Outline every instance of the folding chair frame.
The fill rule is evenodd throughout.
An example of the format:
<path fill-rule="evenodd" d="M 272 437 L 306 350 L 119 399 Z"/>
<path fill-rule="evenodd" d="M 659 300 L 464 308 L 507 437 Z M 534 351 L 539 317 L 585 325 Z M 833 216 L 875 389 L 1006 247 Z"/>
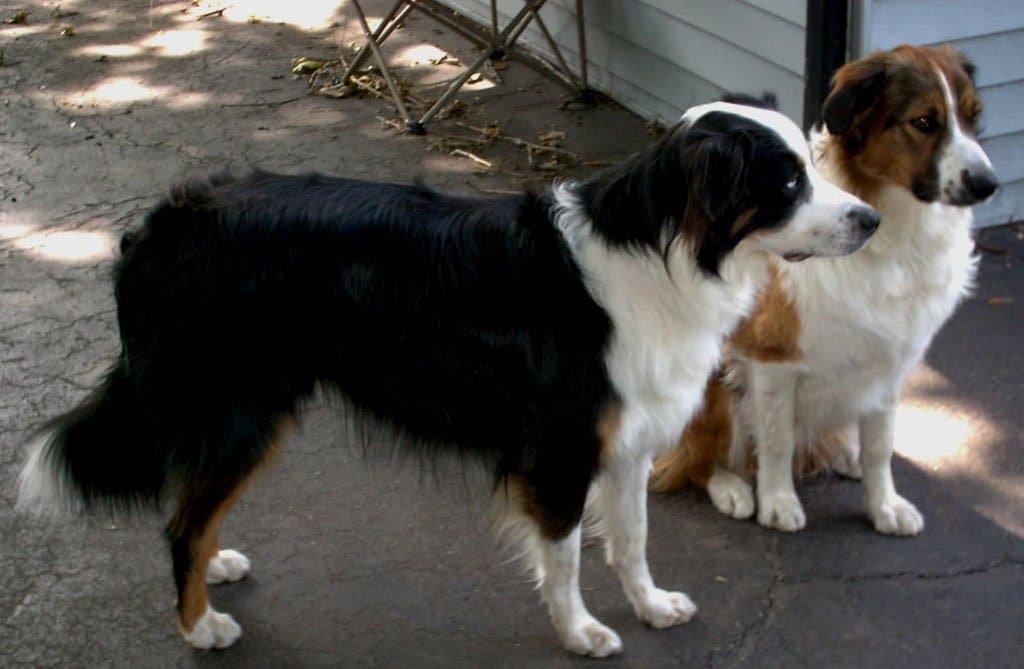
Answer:
<path fill-rule="evenodd" d="M 369 54 L 372 54 L 410 134 L 421 135 L 426 133 L 426 125 L 482 66 L 487 59 L 496 60 L 511 56 L 557 81 L 581 97 L 588 95 L 583 0 L 576 0 L 577 33 L 581 64 L 579 78 L 573 75 L 539 12 L 547 0 L 525 0 L 523 8 L 499 31 L 497 0 L 491 0 L 491 26 L 489 32 L 434 0 L 398 0 L 380 23 L 375 31 L 371 31 L 359 0 L 352 0 L 366 41 L 342 76 L 342 83 L 347 83 Z M 417 9 L 443 25 L 482 47 L 482 52 L 448 87 L 438 100 L 418 119 L 413 118 L 403 100 L 392 73 L 381 52 L 381 46 L 387 38 L 404 20 L 413 9 Z M 518 48 L 515 43 L 531 21 L 536 23 L 557 61 L 557 67 Z"/>

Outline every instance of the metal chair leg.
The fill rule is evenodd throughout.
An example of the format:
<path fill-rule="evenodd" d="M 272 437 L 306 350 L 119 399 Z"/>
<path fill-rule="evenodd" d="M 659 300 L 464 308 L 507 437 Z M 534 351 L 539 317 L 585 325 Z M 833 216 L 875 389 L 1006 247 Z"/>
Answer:
<path fill-rule="evenodd" d="M 403 100 L 400 92 L 393 78 L 370 28 L 358 0 L 352 0 L 355 7 L 366 38 L 375 58 L 400 114 L 406 122 L 407 127 L 412 134 L 423 134 L 422 129 L 418 133 L 414 127 L 414 123 Z"/>
<path fill-rule="evenodd" d="M 400 26 L 405 17 L 413 10 L 413 4 L 404 0 L 398 0 L 379 25 L 377 29 L 373 34 L 373 39 L 379 47 L 395 29 Z M 371 51 L 369 39 L 360 49 L 342 76 L 342 83 L 347 83 L 349 79 Z M 358 2 L 354 2 L 358 12 L 363 14 Z"/>

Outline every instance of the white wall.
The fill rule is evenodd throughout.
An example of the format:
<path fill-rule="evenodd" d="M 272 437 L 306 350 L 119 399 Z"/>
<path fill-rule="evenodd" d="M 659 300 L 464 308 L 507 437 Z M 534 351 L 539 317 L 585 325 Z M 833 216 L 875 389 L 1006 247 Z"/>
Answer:
<path fill-rule="evenodd" d="M 917 0 L 874 0 L 856 3 L 855 22 L 860 22 L 854 58 L 878 49 L 888 49 L 903 43 L 926 44 L 950 43 L 965 52 L 978 66 L 977 82 L 984 105 L 982 144 L 992 159 L 1002 186 L 993 201 L 975 210 L 979 225 L 993 225 L 1024 218 L 1024 0 L 943 0 L 932 2 Z"/>
<path fill-rule="evenodd" d="M 805 0 L 586 0 L 585 5 L 589 84 L 642 116 L 673 123 L 687 107 L 714 99 L 725 91 L 753 93 L 775 92 L 782 110 L 801 123 L 803 99 Z M 574 0 L 549 0 L 541 13 L 571 67 L 579 69 Z M 484 24 L 490 25 L 488 0 L 445 0 L 446 4 Z M 521 38 L 525 45 L 546 54 L 546 42 L 533 26 Z M 523 5 L 519 0 L 498 0 L 502 24 Z"/>

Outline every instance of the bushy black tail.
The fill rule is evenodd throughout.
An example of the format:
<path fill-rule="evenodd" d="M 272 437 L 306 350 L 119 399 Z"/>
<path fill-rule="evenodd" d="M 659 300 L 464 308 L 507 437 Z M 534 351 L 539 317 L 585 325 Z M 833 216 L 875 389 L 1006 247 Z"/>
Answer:
<path fill-rule="evenodd" d="M 150 416 L 137 398 L 132 381 L 123 363 L 119 362 L 108 374 L 102 385 L 76 408 L 50 422 L 33 445 L 29 458 L 19 478 L 18 508 L 43 513 L 111 508 L 129 509 L 144 506 L 156 506 L 165 492 L 170 474 L 175 471 L 173 446 L 154 434 Z"/>

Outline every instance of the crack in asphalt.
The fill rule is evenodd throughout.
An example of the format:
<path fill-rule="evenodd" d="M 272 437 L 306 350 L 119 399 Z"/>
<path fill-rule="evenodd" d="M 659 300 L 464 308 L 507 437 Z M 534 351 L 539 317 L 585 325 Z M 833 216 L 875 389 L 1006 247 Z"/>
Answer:
<path fill-rule="evenodd" d="M 918 572 L 910 570 L 906 571 L 856 575 L 841 575 L 806 577 L 782 580 L 785 585 L 800 585 L 823 582 L 854 583 L 905 578 L 910 578 L 920 580 L 938 580 L 949 579 L 980 574 L 1005 567 L 1017 567 L 1024 566 L 1024 559 L 1003 559 L 979 565 L 947 571 Z"/>
<path fill-rule="evenodd" d="M 705 658 L 704 667 L 708 669 L 717 666 L 716 661 L 720 654 L 732 654 L 735 658 L 732 664 L 739 664 L 752 655 L 755 651 L 762 635 L 771 625 L 774 620 L 776 612 L 776 593 L 779 586 L 783 583 L 781 549 L 781 538 L 774 535 L 766 557 L 770 571 L 770 579 L 762 600 L 763 604 L 755 619 L 740 632 L 734 641 L 727 643 L 724 648 L 713 648 Z"/>

